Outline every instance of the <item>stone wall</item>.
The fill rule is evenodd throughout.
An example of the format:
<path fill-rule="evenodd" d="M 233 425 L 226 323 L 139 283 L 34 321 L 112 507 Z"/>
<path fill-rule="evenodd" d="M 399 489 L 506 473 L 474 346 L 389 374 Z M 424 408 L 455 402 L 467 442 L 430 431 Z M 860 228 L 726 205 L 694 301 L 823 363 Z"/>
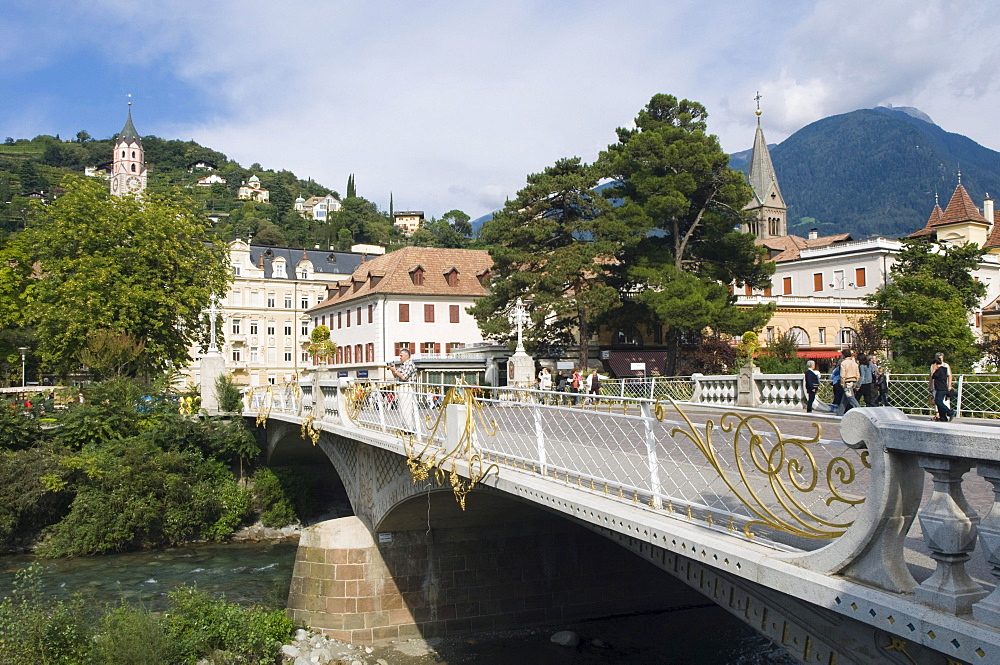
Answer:
<path fill-rule="evenodd" d="M 577 620 L 705 604 L 704 597 L 642 559 L 597 534 L 562 519 L 548 516 L 528 522 L 449 529 L 421 529 L 380 533 L 376 539 L 358 517 L 331 520 L 306 529 L 301 537 L 287 606 L 292 617 L 335 638 L 363 645 L 398 638 L 443 636 L 547 624 L 556 625 Z"/>

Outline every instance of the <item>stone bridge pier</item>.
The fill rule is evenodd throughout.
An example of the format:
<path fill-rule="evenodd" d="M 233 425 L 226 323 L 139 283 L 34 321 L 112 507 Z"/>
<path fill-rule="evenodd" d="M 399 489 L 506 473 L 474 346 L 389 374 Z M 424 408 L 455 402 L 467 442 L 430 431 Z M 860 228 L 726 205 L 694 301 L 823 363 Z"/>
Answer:
<path fill-rule="evenodd" d="M 325 521 L 305 529 L 299 544 L 287 606 L 292 618 L 333 637 L 360 645 L 398 638 L 445 636 L 705 605 L 705 597 L 602 535 L 566 519 L 492 489 L 477 489 L 467 497 L 467 509 L 462 511 L 449 488 L 441 488 L 431 481 L 414 483 L 403 457 L 368 443 L 323 432 L 316 447 L 302 440 L 297 427 L 271 420 L 267 428 L 269 459 L 274 464 L 323 463 L 320 454 L 328 459 L 347 492 L 356 516 Z"/>

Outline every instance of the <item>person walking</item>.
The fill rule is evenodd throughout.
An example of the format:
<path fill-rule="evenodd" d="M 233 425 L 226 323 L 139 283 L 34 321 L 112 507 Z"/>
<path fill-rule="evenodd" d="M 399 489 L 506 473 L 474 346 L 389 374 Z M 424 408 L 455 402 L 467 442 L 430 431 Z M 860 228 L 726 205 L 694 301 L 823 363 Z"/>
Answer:
<path fill-rule="evenodd" d="M 874 379 L 872 366 L 868 358 L 865 354 L 858 354 L 857 362 L 859 369 L 859 378 L 855 386 L 855 394 L 859 401 L 863 398 L 866 407 L 874 406 Z"/>
<path fill-rule="evenodd" d="M 587 378 L 587 391 L 589 396 L 588 401 L 591 403 L 596 403 L 597 398 L 600 393 L 600 379 L 596 369 L 595 368 Z"/>
<path fill-rule="evenodd" d="M 869 362 L 873 369 L 875 402 L 876 406 L 889 406 L 888 395 L 888 371 L 878 360 L 876 356 L 869 358 Z"/>
<path fill-rule="evenodd" d="M 811 413 L 813 410 L 813 406 L 818 390 L 820 383 L 820 376 L 819 372 L 815 370 L 815 360 L 808 360 L 804 376 L 804 383 L 807 396 L 807 400 L 806 411 Z"/>
<path fill-rule="evenodd" d="M 840 380 L 844 391 L 843 402 L 843 409 L 844 413 L 860 405 L 856 398 L 854 390 L 860 376 L 859 366 L 852 353 L 849 349 L 842 349 L 842 359 L 840 365 Z"/>
<path fill-rule="evenodd" d="M 935 421 L 946 422 L 955 416 L 955 411 L 944 403 L 952 389 L 952 375 L 950 366 L 946 363 L 942 352 L 937 352 L 933 363 L 930 368 L 929 383 L 929 390 L 937 409 L 937 414 L 934 418 Z"/>
<path fill-rule="evenodd" d="M 844 390 L 840 380 L 840 367 L 838 363 L 832 370 L 829 379 L 832 386 L 834 398 L 830 408 L 831 412 L 838 413 L 843 403 Z"/>
<path fill-rule="evenodd" d="M 579 403 L 579 394 L 583 386 L 583 376 L 578 368 L 574 368 L 570 384 L 570 392 L 574 394 L 573 400 L 573 404 L 576 405 Z"/>
<path fill-rule="evenodd" d="M 548 367 L 543 367 L 538 376 L 538 390 L 547 392 L 552 390 L 552 376 Z M 541 393 L 538 397 L 540 402 L 544 402 L 547 400 L 547 396 Z"/>

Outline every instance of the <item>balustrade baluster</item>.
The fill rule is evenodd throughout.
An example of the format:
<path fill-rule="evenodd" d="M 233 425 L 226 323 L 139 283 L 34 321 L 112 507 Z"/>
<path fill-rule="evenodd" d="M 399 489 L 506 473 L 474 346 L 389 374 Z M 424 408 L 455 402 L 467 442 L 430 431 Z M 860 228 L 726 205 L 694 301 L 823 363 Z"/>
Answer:
<path fill-rule="evenodd" d="M 973 614 L 976 620 L 995 626 L 1000 626 L 1000 464 L 990 463 L 979 463 L 977 470 L 979 475 L 992 484 L 994 493 L 994 502 L 989 512 L 982 520 L 978 528 L 979 538 L 983 553 L 994 577 L 998 579 L 998 585 L 991 594 L 973 606 Z"/>
<path fill-rule="evenodd" d="M 931 551 L 931 556 L 937 563 L 934 573 L 915 589 L 917 600 L 932 607 L 955 614 L 970 613 L 973 603 L 986 596 L 986 591 L 968 575 L 965 565 L 975 547 L 979 518 L 966 501 L 961 487 L 962 477 L 972 466 L 967 460 L 919 455 L 918 464 L 932 475 L 934 487 L 933 494 L 925 507 L 918 515 L 926 544 Z"/>

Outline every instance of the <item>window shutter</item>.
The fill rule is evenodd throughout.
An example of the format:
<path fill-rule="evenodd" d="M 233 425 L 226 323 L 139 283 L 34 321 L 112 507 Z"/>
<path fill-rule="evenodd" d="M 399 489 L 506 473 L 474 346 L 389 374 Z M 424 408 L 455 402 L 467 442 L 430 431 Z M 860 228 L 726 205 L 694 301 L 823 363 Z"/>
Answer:
<path fill-rule="evenodd" d="M 373 323 L 373 305 L 369 304 L 368 307 L 368 323 Z"/>
<path fill-rule="evenodd" d="M 401 343 L 397 342 L 394 345 L 394 357 L 398 357 L 400 353 L 400 344 Z"/>
<path fill-rule="evenodd" d="M 434 345 L 435 349 L 434 353 L 441 353 L 441 344 L 439 343 L 435 343 Z"/>
<path fill-rule="evenodd" d="M 399 322 L 409 322 L 409 303 L 399 303 Z"/>
<path fill-rule="evenodd" d="M 425 322 L 430 323 L 434 322 L 434 304 L 424 304 L 424 316 Z"/>
<path fill-rule="evenodd" d="M 450 305 L 450 323 L 459 323 L 460 311 L 458 305 Z"/>

